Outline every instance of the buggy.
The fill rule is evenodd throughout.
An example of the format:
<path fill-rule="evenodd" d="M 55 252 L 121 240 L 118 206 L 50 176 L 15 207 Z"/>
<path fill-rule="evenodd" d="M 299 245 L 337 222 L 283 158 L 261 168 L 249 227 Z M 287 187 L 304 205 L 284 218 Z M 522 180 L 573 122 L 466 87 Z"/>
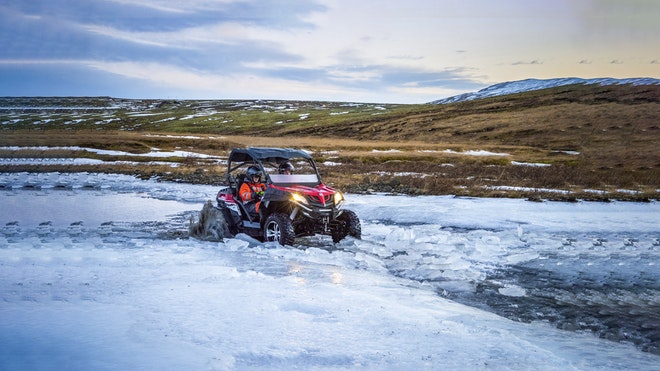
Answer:
<path fill-rule="evenodd" d="M 308 236 L 319 234 L 331 236 L 334 244 L 348 236 L 361 239 L 361 223 L 355 212 L 344 208 L 344 197 L 342 193 L 326 185 L 322 181 L 313 158 L 305 151 L 288 148 L 234 148 L 229 155 L 227 166 L 227 187 L 220 189 L 217 195 L 217 206 L 222 212 L 232 234 L 244 233 L 265 242 L 273 241 L 285 245 L 293 245 L 296 237 Z M 239 189 L 246 180 L 246 171 L 251 166 L 257 166 L 263 175 L 266 189 L 262 196 L 258 213 L 253 211 L 242 202 L 239 196 Z M 280 174 L 277 169 L 283 164 L 292 165 L 295 169 L 294 174 Z"/>

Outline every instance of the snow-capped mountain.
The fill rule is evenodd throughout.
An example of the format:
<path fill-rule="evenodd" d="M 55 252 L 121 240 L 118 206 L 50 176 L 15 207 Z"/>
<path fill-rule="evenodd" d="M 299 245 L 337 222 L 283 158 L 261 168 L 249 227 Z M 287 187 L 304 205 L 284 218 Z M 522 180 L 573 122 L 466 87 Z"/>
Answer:
<path fill-rule="evenodd" d="M 578 84 L 591 84 L 610 85 L 621 84 L 644 85 L 656 85 L 660 84 L 660 79 L 650 78 L 629 78 L 625 79 L 605 78 L 584 79 L 571 77 L 573 78 L 540 79 L 528 79 L 517 81 L 500 83 L 485 88 L 476 92 L 462 94 L 430 102 L 430 104 L 445 104 L 497 96 L 551 88 L 565 85 Z"/>

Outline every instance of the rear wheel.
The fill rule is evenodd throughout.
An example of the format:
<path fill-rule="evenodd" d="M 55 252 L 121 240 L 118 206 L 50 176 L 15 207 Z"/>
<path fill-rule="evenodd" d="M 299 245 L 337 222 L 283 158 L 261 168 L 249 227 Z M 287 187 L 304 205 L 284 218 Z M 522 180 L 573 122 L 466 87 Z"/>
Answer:
<path fill-rule="evenodd" d="M 357 239 L 361 239 L 361 224 L 359 219 L 356 213 L 350 210 L 344 210 L 342 214 L 337 218 L 338 223 L 336 227 L 332 230 L 332 238 L 334 243 L 339 242 L 347 236 L 353 237 Z"/>
<path fill-rule="evenodd" d="M 276 213 L 268 216 L 264 225 L 264 242 L 277 242 L 283 245 L 293 245 L 295 237 L 294 229 L 291 221 L 286 214 Z"/>

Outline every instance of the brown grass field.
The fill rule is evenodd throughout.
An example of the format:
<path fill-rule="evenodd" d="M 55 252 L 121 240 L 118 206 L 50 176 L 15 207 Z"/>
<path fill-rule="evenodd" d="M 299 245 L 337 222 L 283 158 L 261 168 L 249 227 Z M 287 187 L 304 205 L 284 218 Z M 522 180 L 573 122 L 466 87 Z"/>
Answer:
<path fill-rule="evenodd" d="M 342 116 L 329 116 L 314 112 L 307 121 L 290 119 L 281 125 L 271 125 L 255 115 L 249 125 L 202 125 L 193 119 L 180 126 L 164 126 L 142 121 L 129 131 L 115 127 L 46 127 L 2 125 L 0 146 L 37 147 L 66 147 L 75 146 L 143 153 L 157 147 L 162 150 L 175 149 L 224 156 L 234 147 L 258 146 L 303 148 L 312 151 L 326 183 L 350 192 L 389 192 L 411 194 L 443 194 L 486 197 L 523 197 L 536 200 L 608 200 L 613 199 L 639 201 L 657 200 L 660 187 L 660 86 L 600 85 L 573 85 L 545 90 L 445 105 L 396 105 L 383 114 L 367 114 L 355 111 Z M 146 177 L 194 183 L 221 184 L 224 180 L 224 169 L 211 162 L 198 159 L 169 159 L 180 162 L 180 166 L 147 165 L 145 157 L 116 157 L 84 152 L 85 157 L 106 160 L 146 162 L 143 166 L 114 164 L 102 165 L 9 165 L 0 161 L 0 172 L 31 171 L 75 171 L 128 173 Z M 0 159 L 57 157 L 66 158 L 80 156 L 82 151 L 27 149 L 0 149 Z M 121 128 L 131 123 L 129 116 L 120 116 Z M 467 151 L 488 151 L 490 156 L 476 156 Z"/>

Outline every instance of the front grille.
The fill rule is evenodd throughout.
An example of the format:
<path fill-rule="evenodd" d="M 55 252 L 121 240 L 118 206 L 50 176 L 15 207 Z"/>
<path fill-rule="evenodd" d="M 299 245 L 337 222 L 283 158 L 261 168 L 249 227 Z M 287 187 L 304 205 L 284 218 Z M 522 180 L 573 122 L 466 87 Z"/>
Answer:
<path fill-rule="evenodd" d="M 332 195 L 329 195 L 329 200 L 324 199 L 325 203 L 321 201 L 318 197 L 306 196 L 308 203 L 304 207 L 310 210 L 304 213 L 308 216 L 315 219 L 325 217 L 332 217 L 334 210 L 334 204 L 332 201 Z"/>
<path fill-rule="evenodd" d="M 306 197 L 308 201 L 310 206 L 314 207 L 325 208 L 327 207 L 332 208 L 333 204 L 333 196 L 332 194 L 328 194 L 326 195 L 314 196 L 306 195 Z"/>
<path fill-rule="evenodd" d="M 318 198 L 307 197 L 309 204 L 310 207 L 317 208 L 328 208 L 332 209 L 332 204 L 327 202 L 323 203 L 321 203 L 318 199 Z"/>

